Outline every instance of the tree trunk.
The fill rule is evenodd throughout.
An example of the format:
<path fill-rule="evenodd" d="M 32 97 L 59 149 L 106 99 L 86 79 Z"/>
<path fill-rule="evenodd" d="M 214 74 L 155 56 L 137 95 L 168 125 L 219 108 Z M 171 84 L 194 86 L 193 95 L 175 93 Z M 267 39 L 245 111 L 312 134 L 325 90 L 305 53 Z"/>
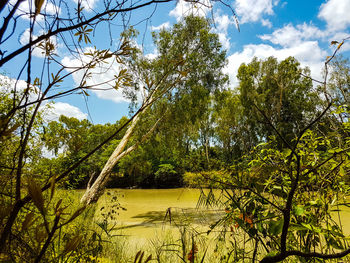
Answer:
<path fill-rule="evenodd" d="M 121 158 L 133 151 L 152 134 L 156 127 L 163 117 L 159 118 L 154 124 L 148 132 L 144 135 L 142 137 L 139 141 L 125 150 L 124 149 L 129 141 L 131 136 L 140 117 L 141 112 L 134 118 L 122 139 L 115 150 L 112 154 L 94 183 L 90 188 L 91 183 L 89 180 L 88 186 L 80 202 L 86 205 L 91 203 L 96 202 L 103 193 L 106 184 L 111 174 L 113 168 Z"/>
<path fill-rule="evenodd" d="M 209 140 L 206 136 L 205 141 L 205 152 L 208 168 L 209 166 Z"/>
<path fill-rule="evenodd" d="M 108 160 L 100 174 L 90 188 L 87 189 L 81 199 L 81 203 L 88 205 L 93 202 L 96 202 L 103 192 L 104 187 L 109 179 L 112 170 L 117 163 L 125 154 L 123 154 L 124 149 L 129 141 L 132 134 L 140 117 L 139 113 L 132 121 L 131 125 L 128 128 L 125 134 L 116 148 Z"/>

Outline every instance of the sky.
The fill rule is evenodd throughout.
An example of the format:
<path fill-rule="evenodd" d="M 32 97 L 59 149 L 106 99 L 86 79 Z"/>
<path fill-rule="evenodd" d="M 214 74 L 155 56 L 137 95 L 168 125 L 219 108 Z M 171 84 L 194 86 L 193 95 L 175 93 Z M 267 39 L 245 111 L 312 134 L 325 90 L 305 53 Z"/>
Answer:
<path fill-rule="evenodd" d="M 242 63 L 248 63 L 255 57 L 262 59 L 273 56 L 280 60 L 293 56 L 300 62 L 302 66 L 310 68 L 312 77 L 318 80 L 322 80 L 322 71 L 326 57 L 334 52 L 335 46 L 329 44 L 334 40 L 340 41 L 350 36 L 350 0 L 330 0 L 326 1 L 314 0 L 301 1 L 297 0 L 290 1 L 274 0 L 235 0 L 228 2 L 229 8 L 218 2 L 192 8 L 188 2 L 180 1 L 148 7 L 133 12 L 129 18 L 131 22 L 140 33 L 136 42 L 143 50 L 144 54 L 151 58 L 155 56 L 157 52 L 151 38 L 151 32 L 167 28 L 180 21 L 184 15 L 194 12 L 198 15 L 209 17 L 215 21 L 212 32 L 217 33 L 223 48 L 227 50 L 227 65 L 223 71 L 230 76 L 230 88 L 234 89 L 238 84 L 236 77 L 237 70 Z M 106 83 L 101 90 L 90 91 L 88 97 L 81 94 L 64 97 L 55 101 L 48 114 L 48 120 L 55 120 L 62 114 L 80 119 L 88 118 L 92 123 L 112 123 L 129 114 L 128 106 L 129 102 L 123 95 L 123 89 L 113 90 Z M 122 21 L 117 21 L 110 33 L 107 27 L 98 27 L 91 39 L 92 43 L 83 47 L 84 51 L 92 50 L 94 44 L 98 48 L 116 49 L 120 42 L 119 34 L 122 30 Z M 109 80 L 121 70 L 120 65 L 111 59 L 107 67 L 94 69 L 93 76 L 88 84 L 93 84 Z M 9 49 L 13 46 L 23 45 L 28 42 L 28 18 L 24 15 L 19 18 L 19 32 L 17 37 L 13 37 L 3 45 L 3 49 Z M 57 59 L 65 66 L 81 65 L 81 61 L 65 50 L 60 39 L 52 38 L 57 48 Z M 6 75 L 9 82 L 13 82 L 18 74 L 18 64 L 26 57 L 20 56 L 1 67 L 0 72 Z M 33 50 L 33 75 L 39 74 L 43 55 L 39 48 Z M 83 0 L 88 15 L 98 11 L 102 0 Z M 60 89 L 69 89 L 79 84 L 83 73 L 76 72 Z M 346 57 L 350 56 L 350 40 L 343 45 L 340 53 Z M 50 2 L 44 2 L 47 12 L 53 11 L 59 8 Z M 234 16 L 230 8 L 235 12 L 238 20 L 239 30 Z M 77 0 L 66 0 L 73 7 Z M 28 4 L 26 0 L 21 8 L 28 9 Z M 83 61 L 88 60 L 83 54 L 79 54 Z M 23 76 L 20 85 L 25 86 Z M 40 28 L 33 34 L 40 34 Z M 149 17 L 147 21 L 143 21 L 145 17 Z"/>

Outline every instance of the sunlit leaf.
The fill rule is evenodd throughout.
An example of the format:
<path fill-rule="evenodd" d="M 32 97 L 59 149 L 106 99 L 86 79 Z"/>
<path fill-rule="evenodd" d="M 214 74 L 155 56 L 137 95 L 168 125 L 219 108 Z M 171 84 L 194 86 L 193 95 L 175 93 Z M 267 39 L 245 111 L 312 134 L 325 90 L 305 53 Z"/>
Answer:
<path fill-rule="evenodd" d="M 22 231 L 25 231 L 31 224 L 33 222 L 34 214 L 35 213 L 31 212 L 27 214 L 23 222 L 22 223 L 22 228 L 21 226 Z"/>
<path fill-rule="evenodd" d="M 64 254 L 66 254 L 72 251 L 73 251 L 77 248 L 81 241 L 83 237 L 83 236 L 78 235 L 78 236 L 73 237 L 70 241 L 67 242 L 64 250 Z"/>
<path fill-rule="evenodd" d="M 337 47 L 337 49 L 340 49 L 341 47 L 344 43 L 344 41 L 343 41 L 340 43 L 339 44 Z"/>
<path fill-rule="evenodd" d="M 294 212 L 296 216 L 300 216 L 304 214 L 305 210 L 303 206 L 296 206 L 294 210 Z"/>
<path fill-rule="evenodd" d="M 36 180 L 29 180 L 28 185 L 28 190 L 29 194 L 33 201 L 33 202 L 37 208 L 38 208 L 41 213 L 44 213 L 44 201 L 41 189 L 39 185 L 34 181 Z"/>
<path fill-rule="evenodd" d="M 43 5 L 44 1 L 45 0 L 35 0 L 35 16 L 36 16 L 40 13 L 42 5 Z"/>

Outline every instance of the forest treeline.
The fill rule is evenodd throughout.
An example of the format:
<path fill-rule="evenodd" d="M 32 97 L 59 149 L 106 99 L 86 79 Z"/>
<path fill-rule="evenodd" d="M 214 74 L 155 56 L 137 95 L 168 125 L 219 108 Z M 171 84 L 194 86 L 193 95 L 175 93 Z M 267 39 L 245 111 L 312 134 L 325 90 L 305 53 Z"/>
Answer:
<path fill-rule="evenodd" d="M 241 65 L 238 72 L 238 85 L 233 89 L 227 85 L 227 76 L 222 75 L 219 86 L 212 91 L 198 84 L 172 101 L 163 101 L 156 105 L 145 115 L 130 142 L 132 144 L 143 136 L 150 122 L 161 115 L 162 119 L 148 139 L 134 151 L 120 160 L 113 170 L 113 174 L 106 187 L 119 187 L 166 188 L 186 186 L 215 186 L 215 182 L 209 180 L 211 176 L 220 177 L 220 172 L 240 163 L 257 145 L 275 139 L 279 150 L 285 148 L 280 138 L 275 135 L 274 126 L 279 133 L 291 143 L 296 139 L 296 134 L 321 112 L 327 102 L 322 86 L 318 86 L 313 83 L 308 68 L 302 68 L 297 60 L 291 57 L 279 62 L 276 58 L 271 57 L 264 60 L 254 59 L 251 63 Z M 40 174 L 43 180 L 64 171 L 92 150 L 94 146 L 104 141 L 119 127 L 129 119 L 124 117 L 112 124 L 93 124 L 87 119 L 80 120 L 62 115 L 57 121 L 51 121 L 35 130 L 36 135 L 33 139 L 27 169 L 29 174 Z M 100 149 L 90 158 L 73 171 L 61 185 L 67 188 L 85 188 L 89 181 L 95 179 L 124 135 L 126 128 L 116 137 Z M 332 64 L 332 71 L 329 86 L 334 103 L 333 108 L 348 103 L 349 71 L 349 60 L 339 59 Z M 330 111 L 327 118 L 312 128 L 316 134 L 323 135 L 340 129 L 342 120 L 347 119 L 349 115 L 344 112 L 336 114 Z M 14 135 L 5 151 L 1 152 L 1 160 L 5 160 L 14 149 L 12 144 L 20 139 Z M 6 107 L 6 96 L 2 96 L 2 107 Z M 170 104 L 164 113 L 162 104 Z M 348 133 L 343 129 L 344 138 Z"/>

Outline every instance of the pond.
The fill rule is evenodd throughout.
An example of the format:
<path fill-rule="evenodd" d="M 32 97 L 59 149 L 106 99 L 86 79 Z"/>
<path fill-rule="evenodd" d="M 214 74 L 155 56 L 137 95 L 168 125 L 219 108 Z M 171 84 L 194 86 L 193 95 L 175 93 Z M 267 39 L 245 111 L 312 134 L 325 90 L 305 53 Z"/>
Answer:
<path fill-rule="evenodd" d="M 196 228 L 196 230 L 205 232 L 209 229 L 209 225 L 215 222 L 224 215 L 223 209 L 196 209 L 200 194 L 200 189 L 182 188 L 176 189 L 112 189 L 108 190 L 111 194 L 110 196 L 116 195 L 121 206 L 126 208 L 126 210 L 118 209 L 117 224 L 118 233 L 129 236 L 133 239 L 133 242 L 138 242 L 142 243 L 163 234 L 168 231 L 171 231 L 173 235 L 178 231 L 180 226 L 186 225 Z M 345 234 L 350 234 L 350 209 L 346 208 L 341 212 L 340 216 Z M 104 195 L 99 202 L 99 209 L 103 206 L 109 206 L 109 202 L 108 195 Z M 220 193 L 218 189 L 215 193 L 218 197 Z M 336 221 L 339 217 L 335 214 Z"/>
<path fill-rule="evenodd" d="M 174 232 L 178 232 L 178 228 L 185 225 L 198 228 L 202 231 L 207 231 L 209 226 L 223 216 L 224 212 L 223 209 L 196 209 L 200 194 L 200 189 L 178 188 L 176 189 L 113 189 L 108 190 L 112 195 L 104 195 L 99 202 L 98 211 L 104 206 L 108 206 L 110 196 L 116 195 L 119 204 L 127 210 L 119 209 L 118 212 L 116 226 L 119 234 L 127 235 L 141 243 L 163 234 L 168 231 Z M 219 190 L 215 192 L 219 196 Z"/>

